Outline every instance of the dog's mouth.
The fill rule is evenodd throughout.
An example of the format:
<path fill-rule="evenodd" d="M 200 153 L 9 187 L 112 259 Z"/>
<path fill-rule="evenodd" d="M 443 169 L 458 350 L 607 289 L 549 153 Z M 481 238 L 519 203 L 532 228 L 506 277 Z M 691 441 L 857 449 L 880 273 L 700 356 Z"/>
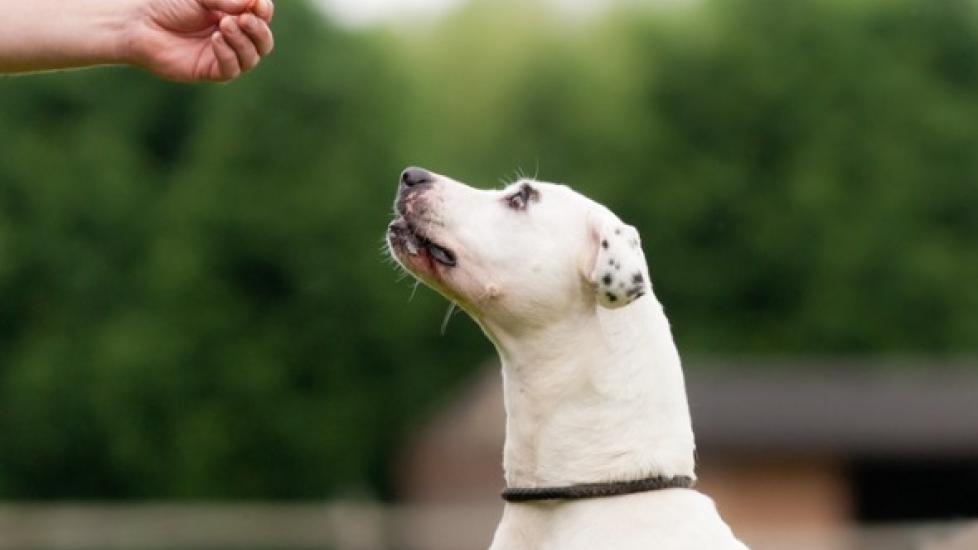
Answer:
<path fill-rule="evenodd" d="M 388 239 L 393 249 L 399 254 L 416 257 L 451 268 L 457 266 L 457 258 L 454 252 L 448 248 L 431 240 L 415 226 L 407 221 L 404 217 L 398 217 L 388 226 Z"/>

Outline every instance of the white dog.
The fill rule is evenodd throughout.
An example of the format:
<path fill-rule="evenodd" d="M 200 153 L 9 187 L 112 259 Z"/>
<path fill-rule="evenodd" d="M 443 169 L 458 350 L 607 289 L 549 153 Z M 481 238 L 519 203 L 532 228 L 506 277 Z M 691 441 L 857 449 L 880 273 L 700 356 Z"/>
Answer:
<path fill-rule="evenodd" d="M 468 312 L 496 346 L 502 361 L 507 418 L 504 462 L 507 502 L 490 550 L 744 550 L 707 497 L 689 488 L 694 478 L 694 442 L 679 357 L 662 307 L 654 296 L 638 233 L 606 208 L 564 186 L 525 180 L 501 190 L 478 190 L 422 169 L 411 168 L 403 172 L 395 206 L 398 218 L 388 228 L 388 247 L 402 266 Z"/>

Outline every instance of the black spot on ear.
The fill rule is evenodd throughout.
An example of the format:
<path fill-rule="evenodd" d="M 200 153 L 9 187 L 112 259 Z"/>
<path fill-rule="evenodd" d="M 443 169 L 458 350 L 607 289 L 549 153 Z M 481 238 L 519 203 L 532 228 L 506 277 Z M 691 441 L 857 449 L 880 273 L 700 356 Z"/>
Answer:
<path fill-rule="evenodd" d="M 643 283 L 644 279 L 642 274 L 640 272 L 633 275 L 633 279 L 632 279 L 634 284 L 639 284 Z"/>
<path fill-rule="evenodd" d="M 610 273 L 603 274 L 602 281 L 605 286 L 610 286 L 612 282 L 612 277 Z"/>
<path fill-rule="evenodd" d="M 602 240 L 601 244 L 602 248 L 607 249 L 608 249 L 609 245 L 608 241 L 606 240 Z"/>
<path fill-rule="evenodd" d="M 608 265 L 613 266 L 615 265 L 615 263 L 614 259 L 609 259 Z"/>
<path fill-rule="evenodd" d="M 607 292 L 606 295 L 607 299 L 612 303 L 617 302 L 618 298 L 616 295 L 610 292 Z"/>

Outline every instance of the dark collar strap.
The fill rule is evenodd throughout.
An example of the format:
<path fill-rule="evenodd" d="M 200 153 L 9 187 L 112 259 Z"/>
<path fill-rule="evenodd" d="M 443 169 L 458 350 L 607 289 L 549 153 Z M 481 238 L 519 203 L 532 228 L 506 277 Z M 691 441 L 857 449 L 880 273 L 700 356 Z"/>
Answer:
<path fill-rule="evenodd" d="M 694 485 L 694 479 L 688 476 L 679 476 L 671 477 L 657 476 L 639 480 L 615 482 L 579 484 L 563 487 L 521 488 L 506 488 L 502 493 L 502 498 L 508 502 L 523 502 L 547 500 L 571 500 L 610 497 L 673 488 L 689 489 Z"/>

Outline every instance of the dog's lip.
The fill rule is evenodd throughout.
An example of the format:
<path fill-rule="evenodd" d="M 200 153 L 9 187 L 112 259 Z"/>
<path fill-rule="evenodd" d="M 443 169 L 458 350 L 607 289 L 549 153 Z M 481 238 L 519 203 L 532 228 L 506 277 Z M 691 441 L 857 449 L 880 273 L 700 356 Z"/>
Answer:
<path fill-rule="evenodd" d="M 432 240 L 419 230 L 403 216 L 399 216 L 388 225 L 388 233 L 395 245 L 411 256 L 417 256 L 423 253 L 434 262 L 447 267 L 456 267 L 458 258 L 452 250 Z"/>

